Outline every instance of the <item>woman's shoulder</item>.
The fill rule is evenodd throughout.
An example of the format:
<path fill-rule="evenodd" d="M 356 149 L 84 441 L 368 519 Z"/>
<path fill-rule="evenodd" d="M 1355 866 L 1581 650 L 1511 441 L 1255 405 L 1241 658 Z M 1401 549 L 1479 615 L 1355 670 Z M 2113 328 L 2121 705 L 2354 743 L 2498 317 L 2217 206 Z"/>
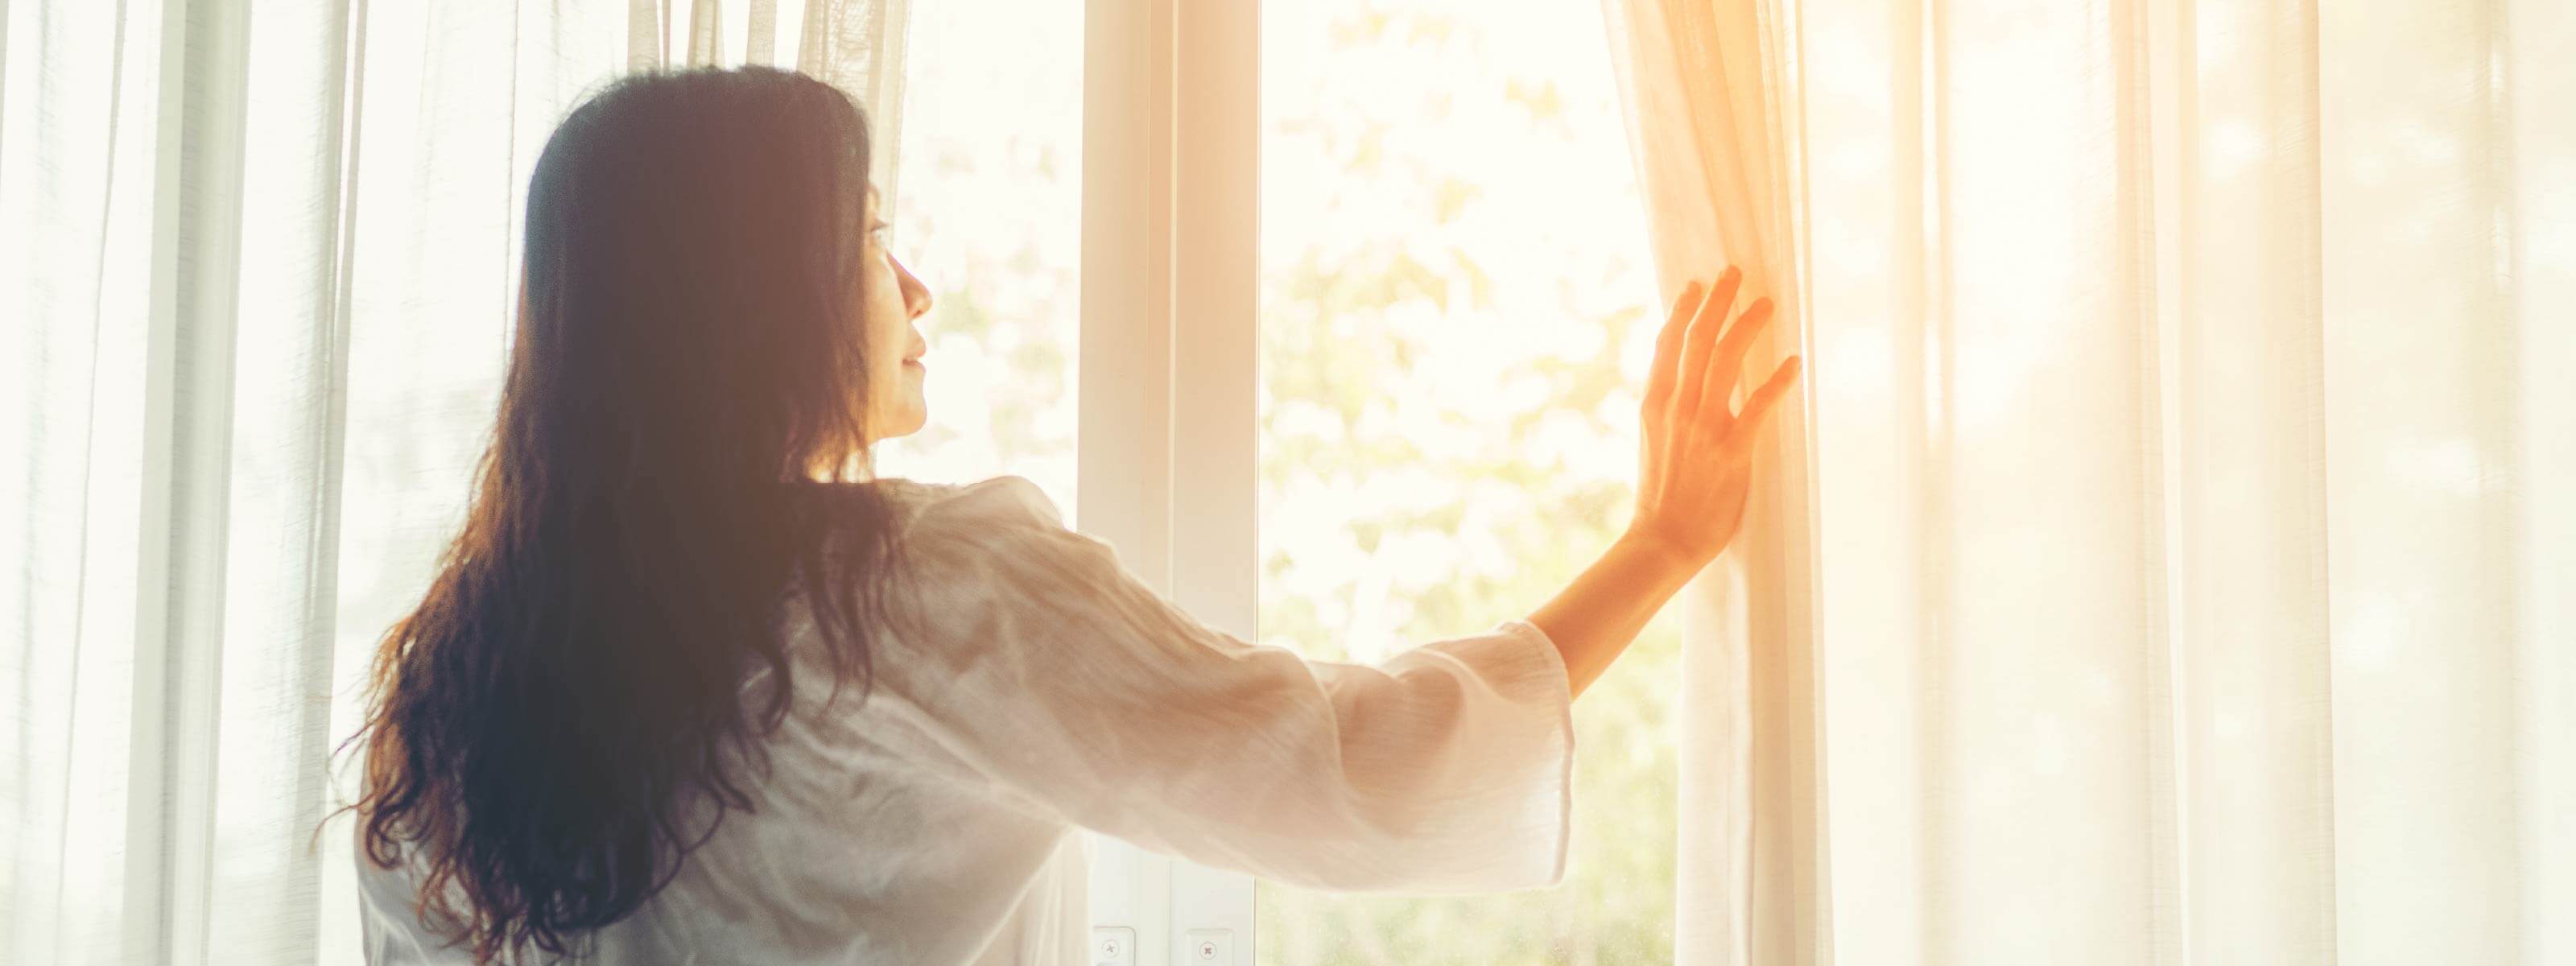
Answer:
<path fill-rule="evenodd" d="M 1040 598 L 1072 600 L 1057 591 L 1113 580 L 1118 564 L 1109 545 L 1066 527 L 1053 500 L 1036 483 L 1017 475 L 1004 475 L 967 483 L 927 483 L 890 477 L 878 480 L 901 506 L 895 510 L 903 567 L 914 586 L 954 605 L 948 611 L 971 612 L 973 604 L 1031 605 Z"/>
<path fill-rule="evenodd" d="M 1051 498 L 1033 481 L 1018 475 L 1003 475 L 972 482 L 960 483 L 925 482 L 899 477 L 882 477 L 863 484 L 875 487 L 900 505 L 906 530 L 928 527 L 937 529 L 958 525 L 1035 525 L 1048 529 L 1064 529 L 1062 514 Z"/>

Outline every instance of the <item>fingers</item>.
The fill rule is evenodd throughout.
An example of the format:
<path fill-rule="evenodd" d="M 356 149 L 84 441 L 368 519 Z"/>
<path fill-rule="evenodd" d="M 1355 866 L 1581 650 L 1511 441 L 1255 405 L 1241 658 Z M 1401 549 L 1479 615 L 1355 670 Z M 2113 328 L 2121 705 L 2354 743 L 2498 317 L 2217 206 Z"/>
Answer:
<path fill-rule="evenodd" d="M 1741 372 L 1743 362 L 1754 340 L 1774 315 L 1774 304 L 1769 298 L 1760 298 L 1748 307 L 1720 339 L 1711 362 L 1709 391 L 1719 400 L 1730 399 Z"/>
<path fill-rule="evenodd" d="M 1801 368 L 1801 357 L 1793 355 L 1786 358 L 1766 381 L 1754 390 L 1736 420 L 1733 431 L 1737 438 L 1749 443 L 1754 434 L 1758 433 L 1778 403 L 1794 384 Z"/>
<path fill-rule="evenodd" d="M 1704 388 L 1693 417 L 1720 430 L 1730 422 L 1733 397 L 1740 376 L 1744 358 L 1755 339 L 1773 316 L 1773 303 L 1767 298 L 1758 299 L 1741 314 L 1722 336 L 1705 363 Z"/>
<path fill-rule="evenodd" d="M 1674 411 L 1686 418 L 1699 410 L 1705 390 L 1708 360 L 1740 287 L 1742 276 L 1740 269 L 1730 266 L 1718 279 L 1709 295 L 1699 306 L 1690 323 L 1684 340 L 1679 369 L 1679 380 L 1673 401 Z"/>
<path fill-rule="evenodd" d="M 1669 403 L 1676 384 L 1680 363 L 1680 348 L 1689 321 L 1695 314 L 1703 292 L 1703 285 L 1696 279 L 1687 284 L 1674 303 L 1667 321 L 1660 330 L 1644 399 L 1649 412 L 1660 413 Z"/>

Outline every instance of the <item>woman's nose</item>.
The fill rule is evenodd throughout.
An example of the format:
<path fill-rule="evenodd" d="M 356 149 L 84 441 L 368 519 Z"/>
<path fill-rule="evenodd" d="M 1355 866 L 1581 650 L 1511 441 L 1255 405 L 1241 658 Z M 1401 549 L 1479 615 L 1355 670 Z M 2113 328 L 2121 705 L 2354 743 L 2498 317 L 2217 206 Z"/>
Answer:
<path fill-rule="evenodd" d="M 909 318 L 917 318 L 927 313 L 932 306 L 932 296 L 925 284 L 898 259 L 893 262 Z"/>

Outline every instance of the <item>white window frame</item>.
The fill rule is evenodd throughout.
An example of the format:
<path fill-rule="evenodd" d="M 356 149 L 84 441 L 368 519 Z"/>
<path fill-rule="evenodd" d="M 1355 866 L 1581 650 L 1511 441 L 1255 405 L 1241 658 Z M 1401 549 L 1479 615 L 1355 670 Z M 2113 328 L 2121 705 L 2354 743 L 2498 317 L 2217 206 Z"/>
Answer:
<path fill-rule="evenodd" d="M 1259 578 L 1256 473 L 1259 0 L 1085 0 L 1076 529 L 1113 544 L 1127 567 L 1209 626 L 1249 639 L 1257 638 Z M 1201 966 L 1189 937 L 1200 930 L 1226 930 L 1234 965 L 1254 962 L 1255 878 L 1147 852 L 1113 838 L 1084 831 L 1091 852 L 1090 915 L 1094 926 L 1134 930 L 1133 964 Z"/>

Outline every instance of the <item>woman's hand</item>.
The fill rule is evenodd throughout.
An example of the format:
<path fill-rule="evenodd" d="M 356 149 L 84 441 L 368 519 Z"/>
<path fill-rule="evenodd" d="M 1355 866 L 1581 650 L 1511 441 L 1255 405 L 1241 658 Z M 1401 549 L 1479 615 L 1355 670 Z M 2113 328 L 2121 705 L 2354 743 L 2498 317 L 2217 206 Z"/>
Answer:
<path fill-rule="evenodd" d="M 1693 280 L 1680 294 L 1661 333 L 1642 407 L 1643 451 L 1636 506 L 1627 537 L 1675 553 L 1693 572 L 1715 558 L 1736 535 L 1743 518 L 1756 437 L 1798 376 L 1800 357 L 1790 355 L 1748 398 L 1741 412 L 1732 412 L 1731 397 L 1749 347 L 1774 312 L 1769 298 L 1757 299 L 1727 326 L 1726 322 L 1742 281 L 1740 270 L 1730 267 L 1710 286 Z"/>

